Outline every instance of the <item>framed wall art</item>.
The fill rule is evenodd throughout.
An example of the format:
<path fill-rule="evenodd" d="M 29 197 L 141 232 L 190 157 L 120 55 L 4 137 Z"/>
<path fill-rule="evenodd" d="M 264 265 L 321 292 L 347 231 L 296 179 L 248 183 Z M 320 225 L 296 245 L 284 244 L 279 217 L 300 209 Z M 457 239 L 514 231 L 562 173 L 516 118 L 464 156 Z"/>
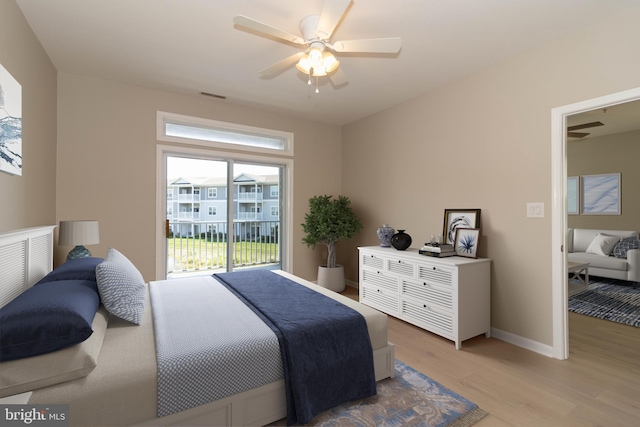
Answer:
<path fill-rule="evenodd" d="M 621 209 L 620 205 L 621 201 L 621 173 L 615 173 L 613 174 L 585 175 L 581 177 L 581 187 L 582 215 L 621 215 Z"/>
<path fill-rule="evenodd" d="M 0 171 L 15 175 L 22 176 L 22 99 L 21 86 L 4 67 L 0 64 Z"/>
<path fill-rule="evenodd" d="M 578 176 L 572 176 L 567 178 L 567 214 L 572 215 L 578 215 L 579 213 L 580 206 L 579 183 L 580 181 Z"/>
<path fill-rule="evenodd" d="M 480 228 L 480 223 L 481 209 L 445 209 L 444 214 L 443 238 L 445 243 L 453 244 L 455 240 L 455 232 L 457 228 Z"/>
<path fill-rule="evenodd" d="M 477 258 L 477 253 L 480 234 L 480 229 L 476 228 L 457 228 L 455 234 L 454 250 L 458 256 L 473 258 Z"/>

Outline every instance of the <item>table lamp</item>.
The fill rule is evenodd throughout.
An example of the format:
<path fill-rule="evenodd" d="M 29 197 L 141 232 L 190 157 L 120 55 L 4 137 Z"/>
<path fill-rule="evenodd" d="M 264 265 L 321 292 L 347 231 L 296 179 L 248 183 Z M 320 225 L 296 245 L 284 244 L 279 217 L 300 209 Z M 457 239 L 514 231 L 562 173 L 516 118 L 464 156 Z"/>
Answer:
<path fill-rule="evenodd" d="M 98 221 L 92 220 L 78 220 L 74 221 L 61 221 L 59 231 L 59 246 L 75 246 L 69 253 L 66 259 L 67 261 L 78 258 L 91 257 L 91 253 L 84 245 L 99 244 L 99 230 Z"/>

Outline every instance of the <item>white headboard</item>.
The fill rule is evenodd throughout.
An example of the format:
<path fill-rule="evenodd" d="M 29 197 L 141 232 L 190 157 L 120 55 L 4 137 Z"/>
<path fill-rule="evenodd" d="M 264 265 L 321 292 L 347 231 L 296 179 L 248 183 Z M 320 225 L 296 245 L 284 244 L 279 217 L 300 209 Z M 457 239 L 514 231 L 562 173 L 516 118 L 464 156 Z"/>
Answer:
<path fill-rule="evenodd" d="M 5 305 L 34 284 L 51 271 L 53 267 L 53 231 L 56 225 L 35 227 L 0 233 L 0 308 Z"/>

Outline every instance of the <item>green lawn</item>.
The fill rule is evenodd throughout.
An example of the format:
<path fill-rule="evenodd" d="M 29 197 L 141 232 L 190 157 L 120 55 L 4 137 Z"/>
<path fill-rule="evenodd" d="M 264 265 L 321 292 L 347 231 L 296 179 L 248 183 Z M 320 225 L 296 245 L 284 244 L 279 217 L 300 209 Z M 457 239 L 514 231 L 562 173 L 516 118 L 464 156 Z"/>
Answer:
<path fill-rule="evenodd" d="M 208 269 L 214 269 L 226 266 L 227 250 L 227 242 L 212 242 L 205 239 L 179 238 L 168 238 L 168 245 L 169 271 L 184 271 Z M 279 247 L 278 243 L 246 242 L 234 243 L 234 266 L 279 263 Z"/>

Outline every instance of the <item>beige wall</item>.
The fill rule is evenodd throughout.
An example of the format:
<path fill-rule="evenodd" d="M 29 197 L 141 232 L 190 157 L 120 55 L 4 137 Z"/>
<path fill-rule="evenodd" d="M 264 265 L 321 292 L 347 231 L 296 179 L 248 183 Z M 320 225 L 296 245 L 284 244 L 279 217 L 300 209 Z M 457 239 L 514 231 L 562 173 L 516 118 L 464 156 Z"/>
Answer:
<path fill-rule="evenodd" d="M 568 160 L 567 169 L 569 176 L 576 176 L 615 173 L 621 173 L 621 215 L 568 215 L 568 226 L 574 228 L 616 229 L 621 230 L 640 230 L 640 168 L 638 159 L 640 159 L 640 131 L 636 131 L 581 140 L 569 141 L 567 148 L 567 156 Z"/>
<path fill-rule="evenodd" d="M 155 279 L 156 157 L 156 114 L 157 110 L 265 128 L 293 132 L 295 136 L 293 219 L 294 226 L 293 273 L 315 281 L 321 254 L 320 248 L 312 251 L 301 244 L 302 235 L 301 224 L 307 211 L 307 199 L 318 194 L 339 194 L 341 187 L 341 130 L 337 127 L 237 106 L 198 95 L 190 96 L 169 93 L 92 78 L 60 73 L 58 83 L 58 135 L 57 212 L 58 219 L 97 219 L 100 223 L 101 243 L 89 248 L 95 256 L 104 256 L 108 247 L 115 247 L 132 260 L 147 280 Z M 56 260 L 64 256 L 66 249 L 57 251 Z"/>
<path fill-rule="evenodd" d="M 552 346 L 551 239 L 551 109 L 576 102 L 640 86 L 640 7 L 621 15 L 593 26 L 380 113 L 345 126 L 343 130 L 343 193 L 351 198 L 362 214 L 365 230 L 345 248 L 354 255 L 347 267 L 348 275 L 354 278 L 357 270 L 356 245 L 377 245 L 375 231 L 383 222 L 408 231 L 418 246 L 431 235 L 442 230 L 444 208 L 482 208 L 482 234 L 479 255 L 492 258 L 492 327 L 544 344 Z M 545 202 L 545 218 L 539 219 L 525 218 L 526 202 Z"/>
<path fill-rule="evenodd" d="M 22 176 L 10 175 L 0 171 L 0 232 L 42 225 L 55 225 L 56 119 L 56 70 L 34 35 L 16 4 L 12 1 L 0 1 L 0 64 L 21 84 L 22 90 L 23 144 L 22 148 L 23 164 Z"/>

